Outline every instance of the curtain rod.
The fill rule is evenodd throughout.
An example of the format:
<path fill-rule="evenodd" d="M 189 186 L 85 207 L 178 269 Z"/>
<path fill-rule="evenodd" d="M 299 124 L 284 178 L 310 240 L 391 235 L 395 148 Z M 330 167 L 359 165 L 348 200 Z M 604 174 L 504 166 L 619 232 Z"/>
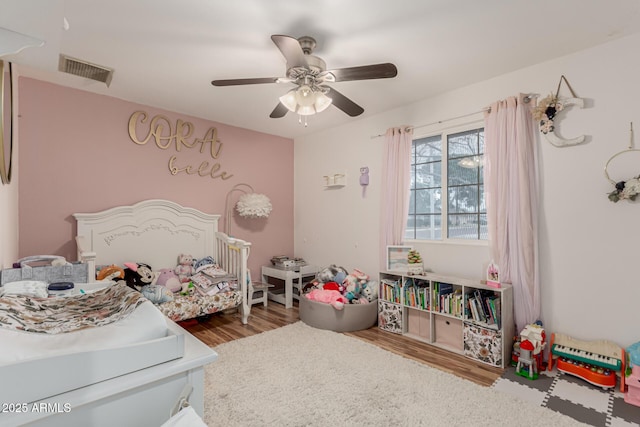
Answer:
<path fill-rule="evenodd" d="M 407 130 L 413 129 L 413 130 L 437 124 L 441 124 L 447 122 L 463 118 L 475 115 L 480 113 L 487 112 L 491 112 L 491 107 L 486 107 L 474 112 L 458 116 L 429 123 L 416 126 L 408 126 L 404 129 Z M 529 103 L 532 99 L 538 96 L 537 94 L 527 94 L 523 99 L 525 103 Z M 371 139 L 381 137 L 386 135 L 384 134 L 379 134 L 371 137 Z"/>

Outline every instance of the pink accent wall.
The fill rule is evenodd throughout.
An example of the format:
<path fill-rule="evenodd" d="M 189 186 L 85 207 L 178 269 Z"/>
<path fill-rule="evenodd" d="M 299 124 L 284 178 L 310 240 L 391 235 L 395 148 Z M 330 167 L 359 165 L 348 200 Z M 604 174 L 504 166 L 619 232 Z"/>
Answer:
<path fill-rule="evenodd" d="M 153 198 L 166 199 L 210 213 L 221 213 L 220 229 L 224 232 L 225 202 L 227 193 L 235 184 L 244 183 L 251 185 L 256 192 L 266 194 L 271 200 L 274 209 L 268 219 L 248 220 L 234 215 L 231 235 L 252 242 L 252 250 L 249 263 L 254 280 L 259 278 L 261 265 L 268 263 L 272 255 L 293 253 L 293 140 L 171 112 L 28 78 L 19 78 L 19 85 L 19 251 L 20 257 L 38 254 L 57 254 L 72 260 L 76 259 L 74 212 L 92 212 Z M 175 134 L 176 120 L 193 123 L 193 135 L 185 140 L 192 143 L 195 138 L 204 138 L 210 127 L 215 127 L 222 146 L 217 159 L 211 157 L 208 144 L 202 154 L 198 147 L 177 151 L 175 142 L 167 149 L 159 149 L 152 137 L 146 145 L 136 145 L 129 136 L 128 125 L 131 115 L 138 110 L 148 113 L 147 124 L 138 125 L 138 138 L 145 139 L 151 118 L 160 114 L 168 118 L 163 135 L 169 135 L 168 124 Z M 210 171 L 213 164 L 220 163 L 218 172 L 233 176 L 226 180 L 182 172 L 172 175 L 169 170 L 169 160 L 174 154 L 177 158 L 175 165 L 182 168 L 190 164 L 195 172 L 203 162 L 209 163 L 202 171 Z M 234 204 L 242 193 L 234 192 L 231 199 Z"/>

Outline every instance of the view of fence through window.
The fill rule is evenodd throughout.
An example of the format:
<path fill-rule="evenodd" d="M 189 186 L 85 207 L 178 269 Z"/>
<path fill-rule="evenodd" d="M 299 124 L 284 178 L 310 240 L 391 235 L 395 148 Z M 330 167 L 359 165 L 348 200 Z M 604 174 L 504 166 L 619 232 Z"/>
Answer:
<path fill-rule="evenodd" d="M 405 239 L 442 240 L 444 235 L 448 239 L 487 240 L 486 210 L 484 198 L 483 173 L 484 130 L 481 128 L 463 132 L 430 136 L 413 140 L 412 149 L 410 203 Z M 447 194 L 447 198 L 443 206 L 442 194 Z M 443 151 L 446 155 L 443 167 Z M 443 216 L 446 220 L 443 228 Z"/>

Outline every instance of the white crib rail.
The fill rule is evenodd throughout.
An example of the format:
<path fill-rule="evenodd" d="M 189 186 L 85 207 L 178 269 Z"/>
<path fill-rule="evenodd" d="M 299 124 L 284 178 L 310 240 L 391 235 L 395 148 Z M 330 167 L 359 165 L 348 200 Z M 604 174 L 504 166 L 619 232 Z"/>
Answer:
<path fill-rule="evenodd" d="M 240 287 L 242 296 L 241 312 L 243 324 L 247 324 L 251 306 L 248 293 L 250 276 L 247 265 L 251 246 L 251 243 L 236 238 L 232 238 L 221 232 L 215 232 L 215 240 L 216 254 L 214 258 L 216 261 L 225 271 L 238 277 L 238 283 Z"/>

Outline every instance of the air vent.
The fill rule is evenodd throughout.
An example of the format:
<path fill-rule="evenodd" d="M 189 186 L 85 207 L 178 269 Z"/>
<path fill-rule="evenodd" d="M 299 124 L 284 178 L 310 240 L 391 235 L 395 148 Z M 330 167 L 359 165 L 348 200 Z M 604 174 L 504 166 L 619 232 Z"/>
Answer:
<path fill-rule="evenodd" d="M 59 60 L 59 71 L 79 76 L 104 83 L 108 86 L 110 85 L 114 70 L 109 68 L 90 63 L 85 61 L 70 57 L 61 54 Z"/>

